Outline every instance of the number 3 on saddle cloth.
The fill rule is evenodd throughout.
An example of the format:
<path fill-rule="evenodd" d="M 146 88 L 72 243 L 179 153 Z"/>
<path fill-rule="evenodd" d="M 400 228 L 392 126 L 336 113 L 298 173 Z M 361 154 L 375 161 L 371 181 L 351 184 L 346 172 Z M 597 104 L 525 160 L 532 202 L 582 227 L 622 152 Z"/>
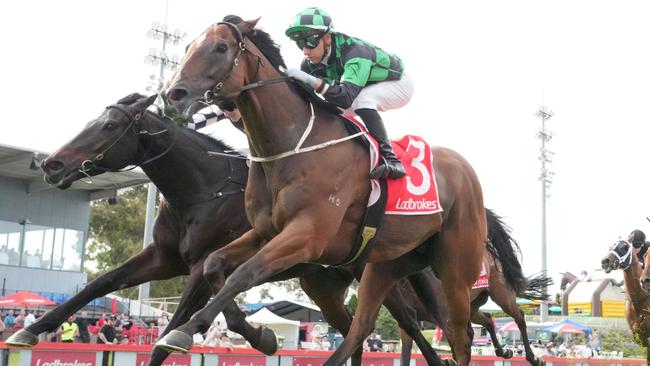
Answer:
<path fill-rule="evenodd" d="M 438 193 L 435 175 L 433 169 L 430 146 L 419 136 L 407 135 L 399 140 L 392 142 L 394 152 L 404 165 L 407 175 L 399 179 L 385 180 L 370 180 L 371 190 L 366 215 L 356 242 L 351 254 L 342 264 L 346 264 L 365 259 L 384 214 L 393 215 L 431 215 L 442 211 L 438 198 Z M 365 134 L 364 137 L 369 146 L 370 158 L 370 172 L 379 162 L 378 144 L 370 134 Z M 358 131 L 367 131 L 364 125 L 353 119 L 347 119 L 349 128 Z"/>

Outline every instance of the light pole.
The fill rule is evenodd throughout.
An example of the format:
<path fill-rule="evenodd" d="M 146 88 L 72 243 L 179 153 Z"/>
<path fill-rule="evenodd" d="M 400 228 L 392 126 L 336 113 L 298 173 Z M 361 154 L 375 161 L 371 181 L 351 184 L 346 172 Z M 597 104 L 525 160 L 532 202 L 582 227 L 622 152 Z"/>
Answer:
<path fill-rule="evenodd" d="M 542 124 L 537 136 L 541 140 L 541 144 L 539 160 L 541 161 L 541 167 L 539 180 L 541 181 L 542 191 L 542 223 L 541 227 L 542 267 L 542 273 L 547 274 L 546 226 L 546 201 L 549 196 L 548 191 L 551 185 L 554 173 L 547 168 L 552 161 L 553 152 L 547 149 L 546 144 L 552 139 L 553 135 L 550 131 L 546 129 L 546 121 L 552 117 L 553 113 L 544 106 L 540 106 L 536 114 L 541 120 Z M 540 309 L 540 318 L 541 322 L 546 322 L 548 317 L 548 304 L 543 300 Z"/>
<path fill-rule="evenodd" d="M 150 49 L 149 53 L 145 58 L 145 62 L 159 67 L 159 75 L 150 75 L 151 82 L 146 88 L 147 91 L 159 93 L 162 89 L 164 81 L 164 74 L 167 69 L 172 70 L 178 66 L 179 62 L 179 58 L 175 55 L 168 57 L 166 53 L 167 44 L 178 45 L 185 35 L 184 33 L 177 29 L 172 32 L 167 31 L 168 28 L 166 23 L 161 25 L 157 22 L 153 22 L 151 27 L 147 33 L 148 37 L 162 41 L 162 46 L 159 53 L 155 48 Z M 148 183 L 148 190 L 145 223 L 143 243 L 143 248 L 153 242 L 153 228 L 155 217 L 155 208 L 157 192 L 157 187 L 152 183 Z M 139 285 L 138 298 L 141 306 L 143 300 L 149 299 L 150 282 Z"/>

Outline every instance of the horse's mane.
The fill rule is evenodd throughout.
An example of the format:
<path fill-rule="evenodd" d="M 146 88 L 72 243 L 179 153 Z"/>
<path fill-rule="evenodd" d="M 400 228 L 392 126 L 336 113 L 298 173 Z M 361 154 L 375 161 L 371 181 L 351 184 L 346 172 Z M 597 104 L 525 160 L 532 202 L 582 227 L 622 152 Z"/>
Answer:
<path fill-rule="evenodd" d="M 182 127 L 170 119 L 157 112 L 151 110 L 147 110 L 147 114 L 152 116 L 164 124 L 169 128 L 173 129 L 177 132 L 183 133 L 190 139 L 201 143 L 201 145 L 207 145 L 206 149 L 211 150 L 232 152 L 232 154 L 241 157 L 245 156 L 238 152 L 234 148 L 221 140 L 205 134 L 196 131 L 191 129 Z M 121 104 L 125 106 L 130 106 L 139 101 L 148 97 L 138 93 L 133 93 L 124 97 L 117 101 L 117 104 Z"/>
<path fill-rule="evenodd" d="M 279 45 L 271 38 L 270 34 L 256 27 L 253 32 L 250 32 L 247 36 L 273 66 L 277 69 L 281 66 L 286 69 L 286 65 L 280 51 Z M 327 111 L 336 115 L 340 115 L 340 111 L 337 107 L 321 98 L 313 90 L 309 90 L 295 81 L 290 84 L 293 90 L 299 94 L 305 101 L 313 103 L 315 107 Z M 238 24 L 244 20 L 236 15 L 229 15 L 224 17 L 224 21 Z"/>

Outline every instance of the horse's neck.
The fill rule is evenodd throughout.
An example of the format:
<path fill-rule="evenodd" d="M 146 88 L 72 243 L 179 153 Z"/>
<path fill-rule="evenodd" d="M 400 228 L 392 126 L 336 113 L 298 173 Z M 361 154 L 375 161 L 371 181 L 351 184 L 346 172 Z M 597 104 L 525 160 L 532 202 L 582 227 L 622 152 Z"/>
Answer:
<path fill-rule="evenodd" d="M 210 157 L 206 152 L 211 149 L 204 147 L 207 143 L 197 140 L 197 136 L 191 136 L 192 133 L 170 123 L 164 122 L 152 117 L 142 127 L 157 131 L 168 130 L 168 132 L 149 137 L 152 142 L 151 149 L 147 149 L 148 141 L 141 142 L 142 154 L 146 153 L 145 159 L 156 158 L 150 162 L 141 166 L 143 170 L 165 197 L 173 197 L 202 192 L 206 186 L 221 178 L 226 178 L 231 174 L 228 162 L 223 159 Z M 223 151 L 213 146 L 212 150 Z"/>
<path fill-rule="evenodd" d="M 631 264 L 628 268 L 624 270 L 624 280 L 626 291 L 628 296 L 631 300 L 633 304 L 641 301 L 647 297 L 647 293 L 642 289 L 640 282 L 641 269 L 640 264 L 636 256 L 636 252 L 633 251 L 631 255 L 632 256 L 632 260 Z"/>
<path fill-rule="evenodd" d="M 292 150 L 296 147 L 308 126 L 312 117 L 311 105 L 302 98 L 285 82 L 256 88 L 247 93 L 240 95 L 237 99 L 237 104 L 241 112 L 249 138 L 251 152 L 257 156 L 269 156 Z M 257 70 L 254 76 L 255 80 L 247 80 L 248 83 L 276 78 L 280 76 L 272 65 L 263 57 L 247 57 L 248 70 Z M 314 123 L 310 136 L 317 134 L 320 127 L 318 123 Z M 254 52 L 260 53 L 255 47 Z M 314 115 L 317 120 L 319 115 Z"/>

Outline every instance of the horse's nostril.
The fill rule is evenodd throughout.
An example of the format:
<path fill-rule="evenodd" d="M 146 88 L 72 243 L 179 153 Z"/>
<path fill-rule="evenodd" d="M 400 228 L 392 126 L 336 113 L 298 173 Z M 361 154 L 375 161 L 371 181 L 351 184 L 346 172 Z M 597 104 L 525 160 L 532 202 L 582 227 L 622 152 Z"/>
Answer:
<path fill-rule="evenodd" d="M 176 101 L 177 102 L 185 98 L 188 94 L 186 90 L 179 88 L 173 88 L 175 89 L 170 90 L 168 94 L 168 98 L 172 101 Z"/>
<path fill-rule="evenodd" d="M 43 170 L 48 173 L 55 173 L 59 172 L 63 170 L 65 166 L 63 162 L 56 160 L 49 160 L 43 164 Z"/>

